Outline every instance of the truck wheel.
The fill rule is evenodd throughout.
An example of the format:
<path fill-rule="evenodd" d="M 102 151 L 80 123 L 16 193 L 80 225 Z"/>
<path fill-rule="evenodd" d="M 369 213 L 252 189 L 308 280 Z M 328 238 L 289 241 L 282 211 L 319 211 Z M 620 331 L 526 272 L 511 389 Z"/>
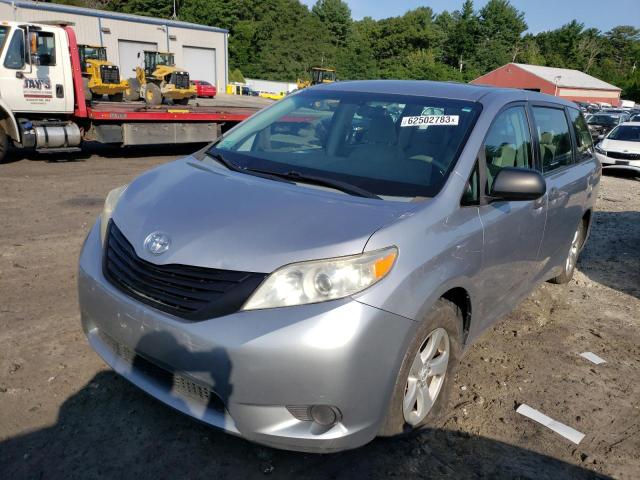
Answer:
<path fill-rule="evenodd" d="M 144 98 L 146 103 L 150 105 L 156 106 L 162 104 L 162 94 L 160 88 L 156 84 L 152 83 L 147 83 Z"/>
<path fill-rule="evenodd" d="M 437 301 L 418 327 L 414 338 L 405 354 L 394 388 L 385 422 L 379 434 L 383 436 L 405 435 L 425 427 L 441 427 L 445 420 L 450 393 L 454 384 L 454 378 L 459 362 L 461 350 L 463 317 L 460 309 L 450 301 L 441 298 Z"/>
<path fill-rule="evenodd" d="M 103 95 L 95 93 L 92 92 L 92 100 L 95 101 L 99 101 L 103 99 Z"/>
<path fill-rule="evenodd" d="M 112 102 L 122 102 L 124 97 L 123 91 L 119 93 L 115 93 L 115 94 L 108 95 L 109 100 Z"/>
<path fill-rule="evenodd" d="M 6 157 L 8 151 L 9 145 L 9 137 L 5 132 L 0 126 L 0 165 L 2 162 L 3 164 Z"/>
<path fill-rule="evenodd" d="M 128 81 L 128 88 L 125 90 L 124 95 L 125 100 L 130 101 L 136 101 L 140 99 L 140 82 L 134 78 L 130 78 Z"/>
<path fill-rule="evenodd" d="M 83 88 L 85 101 L 90 102 L 92 99 L 92 93 L 88 85 L 89 83 L 89 79 L 85 77 L 82 78 L 83 84 Z"/>
<path fill-rule="evenodd" d="M 188 105 L 190 99 L 188 97 L 186 98 L 178 99 L 174 99 L 173 102 L 174 104 L 181 105 Z"/>

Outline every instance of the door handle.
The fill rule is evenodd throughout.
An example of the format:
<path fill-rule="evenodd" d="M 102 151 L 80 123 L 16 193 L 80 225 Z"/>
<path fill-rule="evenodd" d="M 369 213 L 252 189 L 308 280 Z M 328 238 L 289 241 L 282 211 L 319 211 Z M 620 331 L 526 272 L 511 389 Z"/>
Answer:
<path fill-rule="evenodd" d="M 61 84 L 56 84 L 56 97 L 59 98 L 64 98 L 64 92 L 63 85 Z"/>

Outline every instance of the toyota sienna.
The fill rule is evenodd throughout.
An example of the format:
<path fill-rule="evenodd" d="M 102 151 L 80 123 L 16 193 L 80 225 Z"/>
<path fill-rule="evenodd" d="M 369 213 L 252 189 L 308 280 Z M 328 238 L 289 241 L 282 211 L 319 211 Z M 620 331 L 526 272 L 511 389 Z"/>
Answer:
<path fill-rule="evenodd" d="M 426 81 L 353 81 L 314 86 L 291 95 L 236 126 L 203 151 L 155 168 L 108 194 L 102 214 L 87 236 L 80 258 L 79 293 L 82 324 L 92 348 L 118 373 L 167 405 L 232 434 L 275 448 L 328 453 L 361 446 L 375 437 L 401 435 L 442 421 L 458 360 L 469 345 L 543 281 L 569 282 L 589 231 L 601 172 L 587 126 L 575 103 L 529 91 Z"/>

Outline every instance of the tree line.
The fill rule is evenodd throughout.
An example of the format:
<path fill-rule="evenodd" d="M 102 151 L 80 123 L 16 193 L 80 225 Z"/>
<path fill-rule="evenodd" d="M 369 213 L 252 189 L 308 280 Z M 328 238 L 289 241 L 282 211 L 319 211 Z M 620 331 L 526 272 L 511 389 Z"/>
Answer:
<path fill-rule="evenodd" d="M 348 4 L 341 0 L 318 0 L 311 9 L 295 0 L 103 0 L 61 0 L 61 2 L 128 13 L 181 20 L 229 29 L 229 64 L 234 76 L 289 81 L 308 76 L 309 66 L 336 67 L 339 79 L 359 79 L 382 78 L 448 80 L 467 82 L 508 62 L 526 63 L 581 70 L 624 89 L 622 96 L 640 102 L 640 29 L 623 24 L 604 33 L 574 20 L 559 28 L 535 34 L 528 33 L 525 15 L 506 0 L 491 0 L 478 10 L 471 0 L 466 0 L 458 10 L 436 14 L 428 7 L 419 7 L 399 16 L 376 20 L 369 17 L 354 22 Z"/>

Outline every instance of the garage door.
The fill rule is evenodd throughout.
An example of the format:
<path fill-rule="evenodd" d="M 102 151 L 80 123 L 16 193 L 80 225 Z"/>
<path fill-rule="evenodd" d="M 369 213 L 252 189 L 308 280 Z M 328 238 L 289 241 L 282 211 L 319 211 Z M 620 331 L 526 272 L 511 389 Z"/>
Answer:
<path fill-rule="evenodd" d="M 179 65 L 188 71 L 192 80 L 205 80 L 216 86 L 216 50 L 214 49 L 195 47 L 189 47 L 185 46 L 183 49 L 183 65 Z"/>
<path fill-rule="evenodd" d="M 119 52 L 119 65 L 122 78 L 127 79 L 135 76 L 135 69 L 137 65 L 142 66 L 144 61 L 144 50 L 157 51 L 157 44 L 148 42 L 139 42 L 124 40 L 119 40 L 118 44 Z M 140 57 L 137 56 L 139 52 Z"/>

